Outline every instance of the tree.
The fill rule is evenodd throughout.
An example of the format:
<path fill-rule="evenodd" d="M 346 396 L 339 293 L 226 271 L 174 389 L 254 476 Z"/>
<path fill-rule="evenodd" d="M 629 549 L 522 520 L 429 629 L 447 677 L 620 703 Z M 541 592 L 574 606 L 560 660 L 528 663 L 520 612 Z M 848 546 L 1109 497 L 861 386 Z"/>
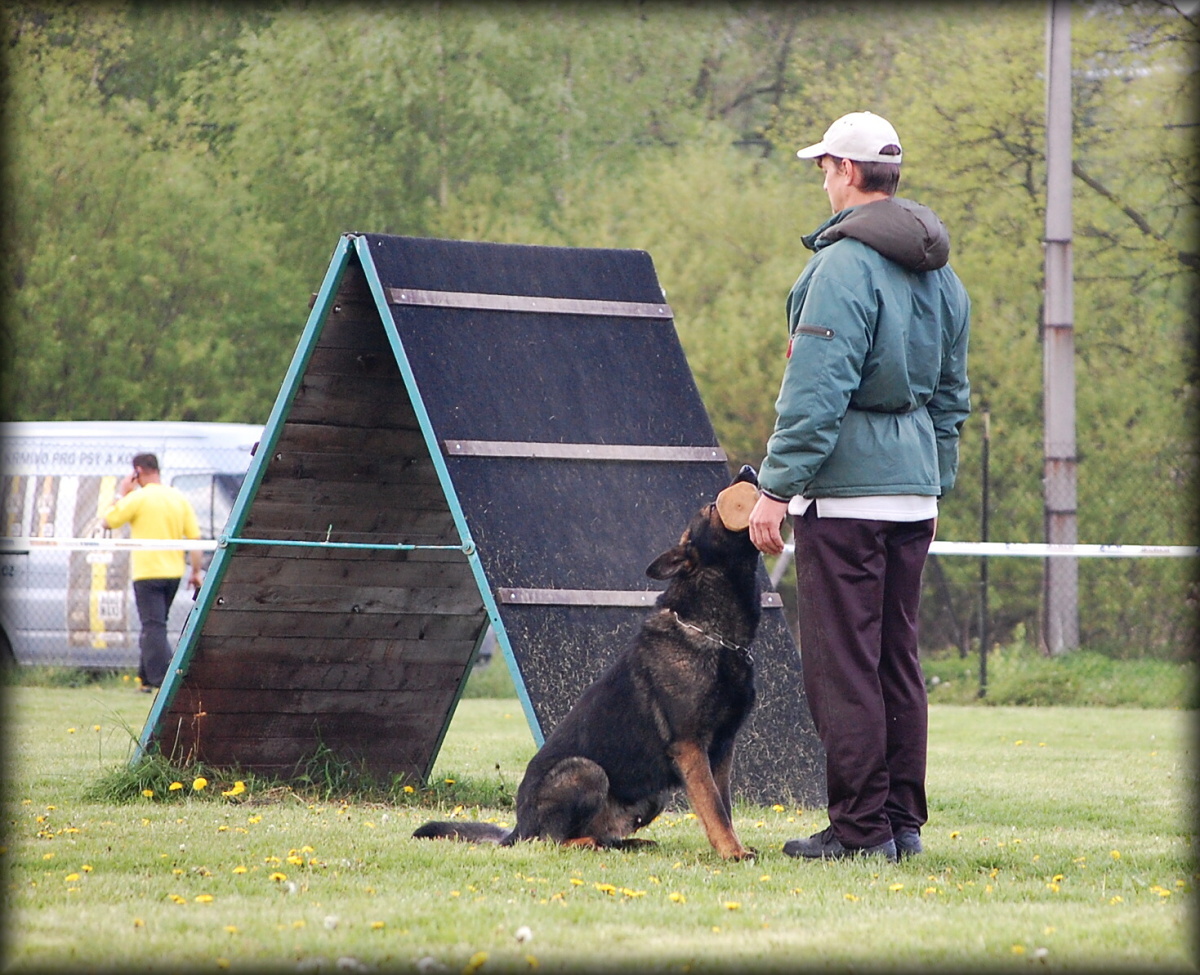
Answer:
<path fill-rule="evenodd" d="M 276 301 L 265 247 L 243 234 L 236 195 L 210 164 L 205 145 L 178 138 L 140 99 L 106 97 L 98 84 L 129 43 L 123 12 L 64 7 L 49 17 L 31 8 L 14 16 L 5 105 L 15 147 L 10 146 L 3 218 L 7 247 L 6 360 L 20 378 L 4 384 L 4 415 L 13 417 L 239 419 L 265 419 L 263 389 L 237 379 L 249 361 L 257 368 L 285 367 L 290 346 L 279 346 L 277 324 L 286 315 Z"/>

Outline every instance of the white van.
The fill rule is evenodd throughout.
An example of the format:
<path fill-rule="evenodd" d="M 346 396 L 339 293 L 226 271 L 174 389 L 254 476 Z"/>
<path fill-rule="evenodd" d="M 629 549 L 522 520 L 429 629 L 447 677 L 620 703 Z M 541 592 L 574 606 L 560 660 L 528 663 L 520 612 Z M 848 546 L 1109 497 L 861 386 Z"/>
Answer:
<path fill-rule="evenodd" d="M 249 424 L 138 421 L 49 421 L 0 423 L 4 542 L 0 544 L 0 663 L 95 668 L 136 668 L 139 659 L 138 640 L 140 626 L 132 591 L 129 551 L 76 550 L 28 545 L 29 539 L 129 537 L 129 526 L 110 533 L 100 521 L 135 454 L 145 452 L 157 454 L 163 482 L 183 490 L 195 508 L 203 540 L 215 538 L 225 526 L 263 427 Z M 178 639 L 194 596 L 184 581 L 172 607 L 168 625 L 172 644 Z"/>

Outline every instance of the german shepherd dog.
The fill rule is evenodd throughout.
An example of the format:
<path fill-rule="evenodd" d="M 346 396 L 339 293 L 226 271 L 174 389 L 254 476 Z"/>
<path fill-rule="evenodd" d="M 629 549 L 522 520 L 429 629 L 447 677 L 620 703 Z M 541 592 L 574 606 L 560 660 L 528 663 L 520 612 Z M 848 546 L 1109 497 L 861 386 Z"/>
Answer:
<path fill-rule="evenodd" d="M 755 470 L 746 465 L 730 485 L 694 516 L 677 544 L 656 558 L 645 571 L 650 578 L 670 581 L 630 646 L 588 687 L 531 760 L 517 792 L 515 829 L 477 822 L 429 822 L 413 832 L 415 838 L 445 838 L 510 845 L 520 840 L 543 838 L 568 846 L 623 849 L 652 843 L 628 836 L 657 818 L 674 790 L 682 786 L 713 847 L 725 859 L 753 858 L 756 852 L 742 845 L 732 826 L 730 785 L 735 739 L 755 701 L 754 672 L 749 649 L 762 613 L 758 577 L 759 553 L 749 539 L 748 516 L 758 496 Z"/>

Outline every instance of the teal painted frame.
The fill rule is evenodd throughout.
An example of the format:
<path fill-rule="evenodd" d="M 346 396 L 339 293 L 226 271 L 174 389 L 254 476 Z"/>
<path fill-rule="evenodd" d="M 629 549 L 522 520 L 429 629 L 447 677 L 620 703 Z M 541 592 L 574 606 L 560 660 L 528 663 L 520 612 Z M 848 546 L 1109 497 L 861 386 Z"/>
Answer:
<path fill-rule="evenodd" d="M 360 237 L 355 240 L 356 251 L 407 390 L 431 459 L 457 529 L 502 654 L 511 676 L 536 745 L 540 748 L 545 740 L 522 676 L 518 664 L 476 548 L 471 537 L 468 525 L 407 355 L 391 314 L 384 287 L 371 257 L 368 241 Z M 436 757 L 465 686 L 465 679 L 460 685 L 433 753 Z M 472 662 L 476 658 L 479 648 L 477 643 L 472 655 Z"/>
<path fill-rule="evenodd" d="M 240 534 L 251 503 L 262 481 L 268 457 L 272 454 L 347 266 L 351 252 L 351 239 L 344 235 L 335 248 L 327 271 L 314 303 L 243 483 L 231 511 L 228 532 L 235 536 Z M 215 551 L 195 606 L 188 617 L 163 682 L 148 715 L 130 763 L 135 763 L 148 754 L 153 736 L 173 700 L 195 646 L 198 635 L 210 610 L 231 553 L 227 546 L 221 546 Z"/>
<path fill-rule="evenodd" d="M 339 240 L 263 432 L 262 437 L 232 509 L 228 525 L 215 552 L 194 609 L 190 613 L 162 685 L 147 718 L 130 764 L 135 763 L 148 754 L 155 734 L 176 693 L 231 556 L 265 472 L 267 460 L 273 452 L 352 255 L 359 260 L 410 400 L 461 542 L 461 546 L 423 546 L 419 547 L 460 548 L 466 555 L 486 611 L 536 745 L 541 748 L 544 737 L 470 531 L 405 350 L 398 333 L 366 238 L 348 233 Z M 422 777 L 427 780 L 459 703 L 466 680 L 461 681 Z M 472 663 L 477 657 L 486 629 L 472 652 Z M 413 547 L 381 544 L 355 547 L 392 548 Z"/>

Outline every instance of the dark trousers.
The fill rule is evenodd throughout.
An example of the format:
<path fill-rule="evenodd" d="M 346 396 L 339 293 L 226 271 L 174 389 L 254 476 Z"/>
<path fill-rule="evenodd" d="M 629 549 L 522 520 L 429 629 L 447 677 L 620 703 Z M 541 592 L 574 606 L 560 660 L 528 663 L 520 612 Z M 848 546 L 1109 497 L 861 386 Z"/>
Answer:
<path fill-rule="evenodd" d="M 143 684 L 153 687 L 161 686 L 173 654 L 167 635 L 167 623 L 169 611 L 180 583 L 180 578 L 134 580 L 133 585 L 135 599 L 141 625 L 139 644 L 140 658 L 138 675 Z"/>
<path fill-rule="evenodd" d="M 813 503 L 802 517 L 794 518 L 800 642 L 805 690 L 813 719 L 826 754 L 828 813 L 835 837 L 846 847 L 855 848 L 886 842 L 896 831 L 920 828 L 927 820 L 925 785 L 928 719 L 926 690 L 918 655 L 918 616 L 922 572 L 935 527 L 934 520 L 903 523 L 818 517 Z"/>

